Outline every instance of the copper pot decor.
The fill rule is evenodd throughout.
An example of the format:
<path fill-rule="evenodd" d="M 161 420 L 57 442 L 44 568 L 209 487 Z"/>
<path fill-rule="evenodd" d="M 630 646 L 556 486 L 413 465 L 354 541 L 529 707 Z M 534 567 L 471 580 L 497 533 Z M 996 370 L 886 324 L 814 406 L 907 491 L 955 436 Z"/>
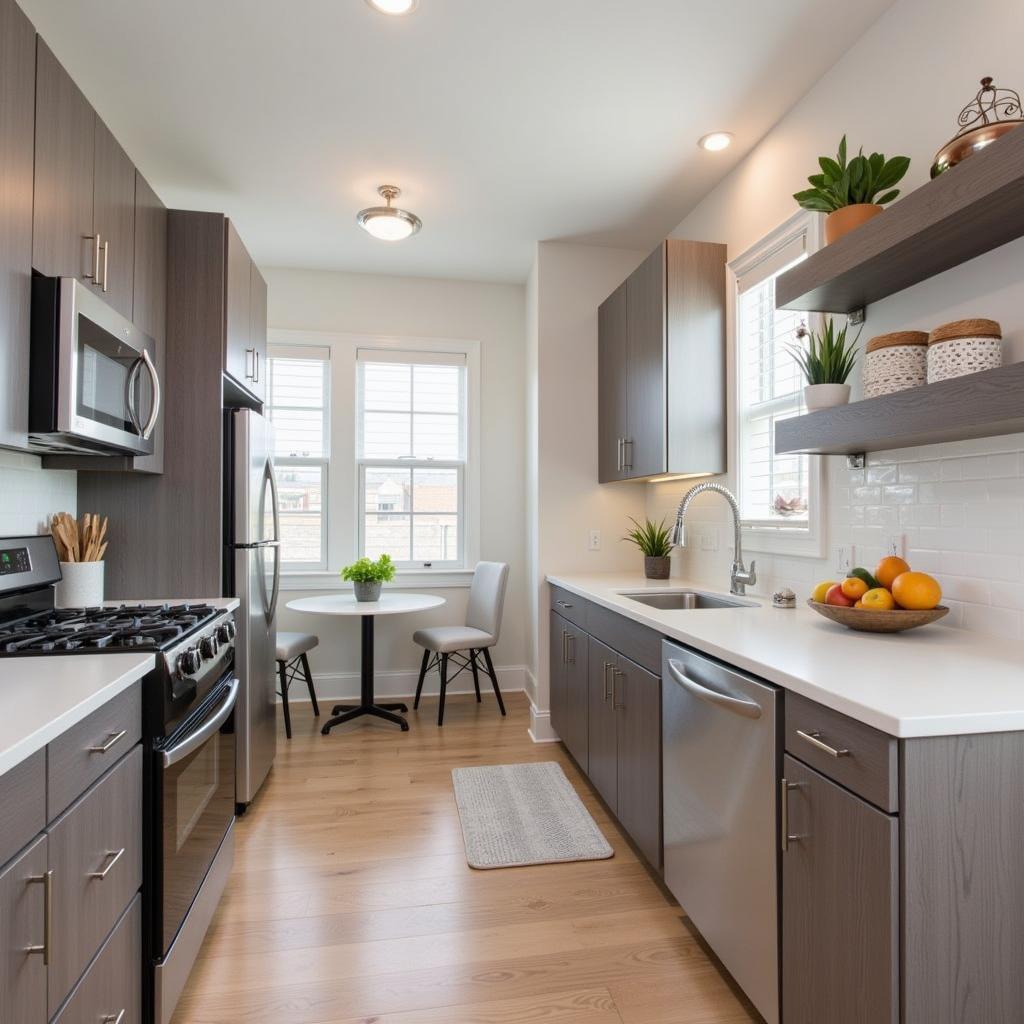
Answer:
<path fill-rule="evenodd" d="M 873 203 L 861 203 L 843 207 L 830 213 L 826 218 L 824 227 L 826 244 L 831 244 L 883 212 L 883 206 Z"/>
<path fill-rule="evenodd" d="M 974 98 L 963 108 L 958 117 L 958 133 L 937 152 L 931 170 L 932 179 L 961 162 L 1007 133 L 1023 124 L 1020 95 L 1013 89 L 994 87 L 992 77 L 986 77 L 980 80 L 981 88 Z"/>

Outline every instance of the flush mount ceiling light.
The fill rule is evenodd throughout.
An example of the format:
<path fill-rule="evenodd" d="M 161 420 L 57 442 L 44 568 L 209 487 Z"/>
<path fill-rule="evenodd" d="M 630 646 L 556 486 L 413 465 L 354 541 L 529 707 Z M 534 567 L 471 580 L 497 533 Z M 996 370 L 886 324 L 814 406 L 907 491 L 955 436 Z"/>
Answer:
<path fill-rule="evenodd" d="M 698 145 L 702 148 L 708 151 L 719 151 L 723 150 L 729 146 L 733 138 L 732 133 L 720 131 L 716 131 L 702 136 L 698 141 Z"/>
<path fill-rule="evenodd" d="M 407 14 L 414 10 L 418 4 L 418 0 L 365 0 L 369 5 L 376 10 L 382 13 L 390 15 L 402 15 Z"/>
<path fill-rule="evenodd" d="M 392 202 L 401 195 L 401 191 L 397 186 L 383 185 L 376 190 L 385 201 L 386 205 L 363 209 L 357 216 L 357 223 L 375 238 L 387 241 L 396 241 L 405 239 L 419 231 L 422 226 L 420 218 L 410 212 L 391 206 Z"/>

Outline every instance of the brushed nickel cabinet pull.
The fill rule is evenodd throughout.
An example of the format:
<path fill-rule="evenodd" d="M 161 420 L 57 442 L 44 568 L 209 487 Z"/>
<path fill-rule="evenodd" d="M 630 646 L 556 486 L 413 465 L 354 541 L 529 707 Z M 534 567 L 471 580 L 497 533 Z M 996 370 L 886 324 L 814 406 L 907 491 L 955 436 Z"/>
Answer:
<path fill-rule="evenodd" d="M 31 884 L 44 884 L 44 935 L 42 945 L 27 946 L 25 952 L 29 954 L 42 955 L 43 966 L 49 966 L 51 954 L 53 927 L 53 870 L 49 870 L 38 876 L 31 876 L 26 880 Z"/>
<path fill-rule="evenodd" d="M 617 471 L 621 472 L 624 467 L 623 462 L 624 464 L 624 440 L 620 437 L 617 441 Z"/>
<path fill-rule="evenodd" d="M 105 754 L 127 735 L 127 731 L 123 730 L 115 734 L 111 734 L 105 743 L 88 747 L 87 752 L 91 754 Z"/>
<path fill-rule="evenodd" d="M 622 456 L 623 464 L 620 468 L 624 470 L 633 470 L 633 447 L 634 443 L 632 439 L 625 439 L 622 443 Z M 626 453 L 626 449 L 628 445 L 629 455 L 627 460 Z"/>
<path fill-rule="evenodd" d="M 626 710 L 626 704 L 624 700 L 620 701 L 618 697 L 618 679 L 625 678 L 625 674 L 616 668 L 613 668 L 612 677 L 613 681 L 612 692 L 613 710 Z"/>
<path fill-rule="evenodd" d="M 92 236 L 83 236 L 85 240 L 93 242 L 92 262 L 90 270 L 84 273 L 83 277 L 88 280 L 92 280 L 97 286 L 100 285 L 99 273 L 102 243 L 99 232 Z"/>
<path fill-rule="evenodd" d="M 575 665 L 576 661 L 576 635 L 567 632 L 568 650 L 568 663 Z"/>
<path fill-rule="evenodd" d="M 557 600 L 556 603 L 557 606 L 564 609 L 569 609 L 575 606 L 571 603 L 567 602 L 563 600 Z"/>
<path fill-rule="evenodd" d="M 611 663 L 605 662 L 603 667 L 604 669 L 604 699 L 606 703 L 610 698 L 611 700 L 613 686 L 611 685 L 609 676 L 614 667 Z"/>
<path fill-rule="evenodd" d="M 790 843 L 799 841 L 807 837 L 797 834 L 790 834 L 789 829 L 789 812 L 788 795 L 790 791 L 801 788 L 801 784 L 791 783 L 783 777 L 780 781 L 780 839 L 782 852 L 787 852 Z"/>
<path fill-rule="evenodd" d="M 110 245 L 109 240 L 104 242 L 102 246 L 103 252 L 103 271 L 102 290 L 105 294 L 108 290 L 109 249 Z"/>
<path fill-rule="evenodd" d="M 119 851 L 107 851 L 106 856 L 110 859 L 105 868 L 100 871 L 89 873 L 88 877 L 99 880 L 104 880 L 113 868 L 119 861 L 126 851 L 126 848 L 122 847 Z"/>
<path fill-rule="evenodd" d="M 101 1024 L 122 1024 L 126 1016 L 126 1007 L 116 1014 L 113 1013 L 105 1015 L 102 1019 Z"/>
<path fill-rule="evenodd" d="M 796 735 L 816 748 L 834 758 L 838 758 L 850 756 L 850 750 L 845 748 L 836 748 L 829 745 L 822 740 L 820 732 L 806 732 L 801 730 L 797 730 Z"/>

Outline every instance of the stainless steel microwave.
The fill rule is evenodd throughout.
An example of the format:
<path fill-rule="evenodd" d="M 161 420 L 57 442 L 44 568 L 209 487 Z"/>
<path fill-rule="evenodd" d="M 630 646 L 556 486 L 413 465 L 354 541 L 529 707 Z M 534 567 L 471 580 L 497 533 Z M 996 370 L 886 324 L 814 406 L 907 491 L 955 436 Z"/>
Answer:
<path fill-rule="evenodd" d="M 153 358 L 155 342 L 77 279 L 35 277 L 32 282 L 29 447 L 46 452 L 149 455 L 154 451 L 153 431 L 160 413 L 161 388 Z"/>

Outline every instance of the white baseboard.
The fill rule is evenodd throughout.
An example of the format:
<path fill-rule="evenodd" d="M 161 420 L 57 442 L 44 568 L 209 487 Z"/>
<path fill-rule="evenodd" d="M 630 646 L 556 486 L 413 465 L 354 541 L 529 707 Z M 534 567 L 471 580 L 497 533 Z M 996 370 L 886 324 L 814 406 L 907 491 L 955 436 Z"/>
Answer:
<path fill-rule="evenodd" d="M 554 730 L 551 723 L 549 710 L 541 710 L 537 707 L 532 698 L 530 698 L 530 724 L 528 732 L 534 743 L 549 743 L 560 742 L 560 738 Z"/>
<path fill-rule="evenodd" d="M 356 672 L 340 673 L 314 673 L 313 678 L 318 700 L 322 702 L 358 700 L 360 693 L 360 674 Z M 410 698 L 414 696 L 418 679 L 418 670 L 400 671 L 376 671 L 374 691 L 377 698 Z M 502 694 L 526 691 L 527 671 L 525 666 L 494 666 Z M 447 690 L 448 695 L 474 694 L 471 672 L 465 671 Z M 308 702 L 308 692 L 300 675 L 292 682 L 289 693 L 290 704 Z M 434 671 L 427 674 L 423 692 L 425 697 L 437 696 L 439 686 L 438 673 Z M 481 673 L 481 689 L 483 693 L 493 693 L 487 673 Z"/>

